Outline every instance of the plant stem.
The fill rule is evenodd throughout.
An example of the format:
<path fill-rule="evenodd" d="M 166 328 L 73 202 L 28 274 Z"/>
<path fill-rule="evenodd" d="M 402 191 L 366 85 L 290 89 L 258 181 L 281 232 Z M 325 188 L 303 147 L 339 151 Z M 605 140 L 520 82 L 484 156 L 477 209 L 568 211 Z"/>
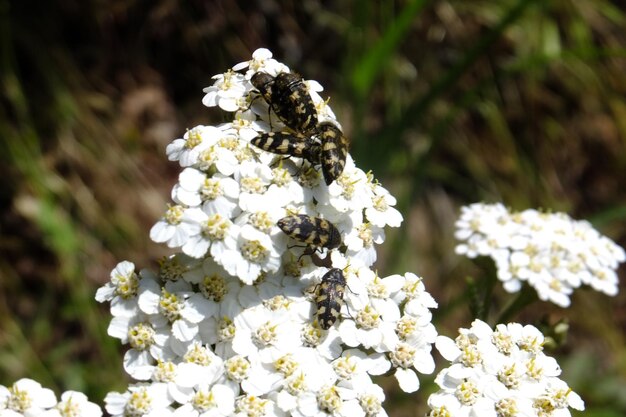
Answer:
<path fill-rule="evenodd" d="M 535 290 L 528 285 L 524 285 L 516 297 L 502 310 L 498 316 L 496 323 L 504 323 L 508 322 L 511 318 L 519 312 L 525 307 L 538 300 L 537 294 Z"/>

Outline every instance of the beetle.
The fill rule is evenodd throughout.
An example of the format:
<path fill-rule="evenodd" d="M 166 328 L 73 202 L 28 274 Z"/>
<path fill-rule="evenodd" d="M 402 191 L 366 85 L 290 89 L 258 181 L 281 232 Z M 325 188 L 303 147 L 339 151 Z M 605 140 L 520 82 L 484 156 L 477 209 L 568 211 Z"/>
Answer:
<path fill-rule="evenodd" d="M 259 71 L 254 74 L 251 78 L 251 82 L 281 121 L 289 128 L 298 133 L 309 135 L 313 133 L 317 127 L 318 121 L 317 111 L 312 98 L 304 81 L 300 75 L 293 73 L 282 72 L 273 77 L 265 72 Z"/>
<path fill-rule="evenodd" d="M 305 83 L 300 75 L 294 73 L 282 72 L 274 77 L 264 72 L 260 71 L 252 75 L 251 82 L 281 121 L 294 132 L 279 132 L 269 136 L 272 132 L 259 135 L 250 142 L 256 146 L 267 151 L 283 155 L 301 157 L 315 165 L 321 165 L 326 184 L 329 185 L 341 175 L 345 167 L 349 146 L 349 140 L 336 125 L 328 121 L 318 123 L 318 117 L 316 107 Z"/>
<path fill-rule="evenodd" d="M 318 248 L 334 249 L 339 247 L 342 243 L 340 234 L 338 230 L 332 223 L 325 219 L 310 216 L 302 214 L 292 215 L 281 218 L 277 223 L 278 227 L 286 234 L 292 238 L 304 244 Z"/>
<path fill-rule="evenodd" d="M 303 135 L 289 132 L 269 132 L 260 134 L 251 140 L 251 143 L 263 150 L 281 155 L 285 155 L 303 158 L 304 159 L 315 165 L 320 163 L 322 151 L 321 145 L 311 138 Z"/>
<path fill-rule="evenodd" d="M 318 127 L 318 135 L 321 141 L 321 160 L 322 170 L 326 184 L 329 185 L 339 177 L 344 170 L 348 153 L 349 141 L 346 136 L 343 135 L 342 131 L 333 124 L 329 122 L 322 122 Z"/>
<path fill-rule="evenodd" d="M 321 281 L 318 286 L 315 300 L 317 308 L 317 319 L 319 324 L 322 329 L 327 330 L 335 323 L 339 316 L 343 305 L 343 301 L 346 285 L 346 280 L 341 269 L 336 268 L 332 268 L 323 276 Z"/>

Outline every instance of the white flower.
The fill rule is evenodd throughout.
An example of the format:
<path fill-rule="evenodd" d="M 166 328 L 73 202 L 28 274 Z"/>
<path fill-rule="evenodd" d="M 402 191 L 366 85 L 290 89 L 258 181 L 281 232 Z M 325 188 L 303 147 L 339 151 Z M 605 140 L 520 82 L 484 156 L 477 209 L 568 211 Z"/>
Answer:
<path fill-rule="evenodd" d="M 280 231 L 276 225 L 278 220 L 286 215 L 286 211 L 279 206 L 272 207 L 270 206 L 261 206 L 250 212 L 245 212 L 236 219 L 235 218 L 235 223 L 240 226 L 249 225 L 261 232 L 270 236 L 273 242 L 273 246 L 280 246 L 284 247 L 284 243 L 286 239 L 284 234 Z"/>
<path fill-rule="evenodd" d="M 277 359 L 273 364 L 274 372 L 279 378 L 278 391 L 275 397 L 277 406 L 282 410 L 297 415 L 299 403 L 309 395 L 321 389 L 325 384 L 336 379 L 333 369 L 325 359 L 319 356 L 315 350 L 310 348 L 298 348 L 292 352 Z"/>
<path fill-rule="evenodd" d="M 114 297 L 119 296 L 126 297 L 126 298 L 135 296 L 137 291 L 138 281 L 135 271 L 135 267 L 133 263 L 128 261 L 121 261 L 111 272 L 110 276 L 111 280 L 96 292 L 96 300 L 100 302 L 111 301 Z"/>
<path fill-rule="evenodd" d="M 159 265 L 158 278 L 164 281 L 173 281 L 184 280 L 186 275 L 192 270 L 200 266 L 201 265 L 201 261 L 188 256 L 182 253 L 177 253 L 168 257 L 164 257 L 159 260 Z M 152 272 L 143 269 L 140 273 L 142 278 L 149 276 L 153 276 Z"/>
<path fill-rule="evenodd" d="M 329 415 L 343 417 L 365 417 L 365 413 L 359 404 L 357 391 L 334 385 L 328 384 L 316 392 L 308 392 L 301 396 L 298 403 L 298 409 L 299 413 L 293 413 L 297 416 L 324 416 Z"/>
<path fill-rule="evenodd" d="M 371 379 L 369 375 L 381 375 L 389 369 L 390 364 L 386 359 L 383 354 L 375 353 L 369 355 L 358 349 L 348 349 L 343 352 L 341 357 L 331 362 L 338 381 L 337 385 L 355 390 L 359 393 L 364 393 L 370 390 L 372 383 Z"/>
<path fill-rule="evenodd" d="M 399 211 L 393 207 L 396 203 L 396 199 L 384 188 L 378 184 L 372 184 L 372 191 L 373 191 L 371 207 L 367 207 L 365 210 L 365 214 L 369 223 L 382 228 L 387 225 L 391 227 L 399 227 L 403 219 Z"/>
<path fill-rule="evenodd" d="M 372 190 L 370 184 L 370 180 L 362 170 L 356 167 L 351 157 L 347 157 L 346 164 L 343 173 L 332 183 L 328 186 L 324 183 L 314 190 L 314 196 L 323 207 L 327 204 L 338 213 L 345 213 L 349 211 L 360 211 L 372 205 Z"/>
<path fill-rule="evenodd" d="M 455 235 L 461 242 L 456 249 L 457 253 L 473 258 L 477 256 L 490 256 L 496 264 L 498 278 L 503 281 L 505 290 L 515 292 L 520 291 L 523 281 L 533 287 L 541 300 L 550 301 L 562 307 L 570 306 L 570 297 L 574 290 L 584 284 L 609 295 L 616 295 L 618 291 L 617 266 L 626 260 L 626 254 L 623 249 L 607 238 L 601 235 L 586 221 L 575 221 L 563 213 L 547 214 L 530 209 L 518 213 L 510 212 L 500 204 L 477 204 L 462 208 Z"/>
<path fill-rule="evenodd" d="M 534 404 L 539 410 L 547 412 L 551 411 L 554 413 L 555 411 L 559 413 L 558 415 L 569 415 L 568 407 L 581 411 L 585 409 L 583 400 L 581 399 L 579 395 L 572 391 L 565 382 L 557 378 L 550 378 L 545 385 L 544 391 L 539 397 L 539 401 L 536 401 Z"/>
<path fill-rule="evenodd" d="M 313 101 L 318 115 L 318 120 L 320 123 L 323 122 L 330 121 L 337 125 L 338 128 L 342 129 L 342 127 L 336 118 L 335 114 L 332 109 L 328 104 L 328 100 L 323 98 L 319 93 L 324 90 L 323 86 L 315 80 L 305 80 L 305 83 Z"/>
<path fill-rule="evenodd" d="M 184 403 L 188 401 L 194 391 L 185 380 L 183 383 L 179 382 L 183 379 L 180 377 L 179 366 L 181 363 L 176 364 L 170 360 L 158 360 L 156 364 L 152 368 L 152 372 L 149 378 L 153 383 L 153 385 L 161 384 L 165 386 L 165 390 L 170 402 L 175 402 Z"/>
<path fill-rule="evenodd" d="M 82 393 L 74 391 L 66 391 L 61 396 L 61 400 L 53 409 L 49 410 L 42 414 L 43 417 L 98 417 L 102 416 L 102 409 L 96 404 L 89 401 L 87 397 Z"/>
<path fill-rule="evenodd" d="M 263 197 L 272 181 L 272 170 L 266 165 L 250 161 L 247 161 L 242 164 L 235 177 L 239 184 L 241 191 L 239 199 L 239 204 L 242 210 L 247 211 L 251 211 L 261 202 Z"/>
<path fill-rule="evenodd" d="M 461 207 L 461 215 L 456 223 L 457 230 L 455 233 L 455 237 L 460 240 L 466 240 L 473 235 L 487 235 L 498 229 L 503 220 L 509 217 L 507 209 L 501 204 L 486 205 L 479 203 L 468 206 Z"/>
<path fill-rule="evenodd" d="M 187 210 L 185 218 L 189 219 L 188 238 L 181 246 L 184 253 L 195 258 L 200 258 L 206 255 L 209 250 L 211 255 L 218 263 L 223 264 L 223 253 L 234 248 L 239 234 L 239 227 L 233 224 L 228 216 L 218 213 L 207 213 L 201 209 L 194 208 Z"/>
<path fill-rule="evenodd" d="M 247 309 L 235 319 L 236 332 L 233 341 L 233 350 L 239 354 L 248 357 L 251 362 L 258 360 L 264 363 L 271 363 L 302 344 L 299 333 L 299 328 L 289 315 L 289 310 L 281 310 L 271 311 L 261 304 L 259 306 Z"/>
<path fill-rule="evenodd" d="M 372 224 L 368 223 L 362 223 L 359 225 L 355 225 L 349 233 L 344 236 L 343 241 L 347 248 L 346 254 L 352 258 L 358 259 L 362 261 L 364 265 L 371 266 L 376 260 L 377 256 L 374 244 L 379 244 L 383 242 L 385 238 L 385 235 L 383 229 Z"/>
<path fill-rule="evenodd" d="M 411 345 L 405 342 L 398 342 L 389 356 L 392 366 L 396 369 L 394 375 L 398 381 L 400 388 L 406 392 L 414 392 L 420 387 L 418 376 L 414 369 L 424 374 L 431 374 L 434 370 L 434 362 L 430 353 L 430 346 L 418 348 Z"/>
<path fill-rule="evenodd" d="M 133 310 L 136 314 L 114 316 L 108 327 L 108 335 L 120 339 L 123 344 L 129 343 L 131 348 L 125 353 L 123 362 L 125 370 L 136 379 L 145 380 L 150 377 L 154 360 L 163 358 L 171 355 L 166 345 L 170 334 L 170 329 L 167 325 L 167 318 L 159 314 L 145 314 L 137 305 Z M 140 286 L 153 285 L 158 286 L 153 275 L 146 271 L 142 271 L 143 277 L 140 282 Z M 137 297 L 135 303 L 139 302 Z"/>
<path fill-rule="evenodd" d="M 197 233 L 199 228 L 198 224 L 201 220 L 200 216 L 199 209 L 189 208 L 179 205 L 174 205 L 169 207 L 164 216 L 150 229 L 150 238 L 155 242 L 160 243 L 165 242 L 170 247 L 179 247 L 185 245 L 191 236 Z"/>
<path fill-rule="evenodd" d="M 246 81 L 243 75 L 229 70 L 225 73 L 216 75 L 211 78 L 216 80 L 213 85 L 202 90 L 206 93 L 202 101 L 205 106 L 209 107 L 218 106 L 224 110 L 229 112 L 233 112 L 240 110 L 239 99 L 243 97 L 246 92 Z"/>
<path fill-rule="evenodd" d="M 210 143 L 198 150 L 196 157 L 193 163 L 193 167 L 204 172 L 210 172 L 217 171 L 217 173 L 227 176 L 231 175 L 238 169 L 239 159 L 245 149 L 239 139 L 239 135 L 237 129 L 233 128 L 232 122 L 217 126 L 217 131 L 212 137 L 213 140 Z"/>
<path fill-rule="evenodd" d="M 160 359 L 170 355 L 164 354 L 164 346 L 169 335 L 169 329 L 164 326 L 156 328 L 147 321 L 141 321 L 140 316 L 133 322 L 113 319 L 109 327 L 109 335 L 120 338 L 126 335 L 126 341 L 130 344 L 131 348 L 125 354 L 123 360 L 124 370 L 135 379 L 141 380 L 145 380 L 149 379 L 152 373 L 152 369 L 155 359 Z M 124 329 L 126 329 L 125 335 L 119 335 Z"/>
<path fill-rule="evenodd" d="M 306 204 L 310 202 L 312 198 L 312 192 L 301 185 L 296 180 L 301 176 L 298 168 L 287 163 L 283 164 L 279 164 L 279 166 L 272 169 L 272 183 L 268 189 L 268 194 L 275 197 L 279 201 L 281 206 L 287 206 L 291 204 Z"/>
<path fill-rule="evenodd" d="M 156 384 L 152 385 L 146 384 L 138 384 L 129 387 L 125 393 L 109 392 L 105 398 L 105 409 L 112 417 L 124 417 L 130 415 L 139 415 L 149 417 L 172 416 L 172 410 L 170 406 L 171 402 L 166 394 L 166 387 L 162 384 Z"/>
<path fill-rule="evenodd" d="M 272 411 L 275 405 L 271 400 L 262 398 L 252 395 L 247 395 L 237 398 L 235 405 L 235 417 L 259 417 L 269 415 L 275 415 Z"/>
<path fill-rule="evenodd" d="M 252 284 L 259 276 L 261 272 L 276 272 L 280 266 L 280 254 L 275 246 L 274 242 L 269 235 L 260 231 L 249 225 L 244 225 L 241 230 L 237 238 L 236 248 L 226 250 L 221 259 L 222 264 L 229 273 L 238 276 L 245 284 Z"/>
<path fill-rule="evenodd" d="M 17 415 L 22 414 L 29 416 L 35 416 L 39 415 L 46 409 L 53 407 L 57 402 L 56 397 L 50 389 L 41 387 L 41 384 L 31 379 L 24 378 L 15 382 L 12 386 L 8 387 L 0 386 L 0 413 L 1 415 L 4 410 L 11 410 Z"/>
<path fill-rule="evenodd" d="M 412 273 L 409 272 L 404 275 L 405 281 L 401 290 L 392 294 L 392 299 L 399 304 L 400 304 L 406 300 L 404 307 L 404 312 L 416 317 L 426 316 L 429 314 L 428 310 L 432 308 L 437 308 L 438 304 L 430 294 L 426 290 L 422 278 Z"/>
<path fill-rule="evenodd" d="M 569 307 L 571 302 L 569 297 L 573 292 L 573 288 L 566 283 L 551 275 L 545 269 L 539 273 L 532 274 L 528 281 L 535 289 L 539 297 L 542 301 L 550 301 L 561 307 Z"/>
<path fill-rule="evenodd" d="M 435 380 L 440 390 L 430 396 L 428 403 L 432 411 L 430 415 L 441 415 L 444 409 L 451 415 L 485 415 L 489 416 L 510 415 L 538 416 L 550 415 L 553 410 L 559 409 L 560 415 L 569 415 L 568 406 L 583 411 L 584 405 L 580 397 L 558 378 L 561 371 L 556 360 L 543 354 L 542 347 L 544 337 L 539 330 L 529 325 L 523 326 L 516 323 L 500 324 L 493 331 L 486 323 L 475 319 L 470 329 L 460 329 L 458 337 L 454 341 L 441 335 L 437 339 L 436 347 L 445 358 L 451 362 L 450 366 L 439 373 Z"/>
<path fill-rule="evenodd" d="M 185 403 L 174 412 L 174 417 L 225 417 L 231 415 L 235 407 L 235 394 L 228 386 L 220 384 L 216 384 L 212 386 L 206 384 L 202 384 L 195 388 L 194 392 L 191 397 L 189 402 Z"/>
<path fill-rule="evenodd" d="M 343 342 L 350 347 L 354 347 L 361 345 L 367 349 L 371 348 L 378 352 L 388 351 L 395 345 L 398 339 L 394 331 L 395 323 L 388 321 L 382 319 L 381 314 L 370 304 L 364 306 L 361 310 L 354 312 L 354 320 L 345 320 L 340 324 L 339 329 Z"/>
<path fill-rule="evenodd" d="M 400 317 L 400 310 L 398 306 L 391 297 L 391 294 L 400 291 L 406 282 L 403 276 L 397 275 L 393 275 L 382 279 L 375 274 L 367 274 L 374 277 L 366 283 L 370 302 L 377 311 L 380 311 L 382 316 L 391 321 L 397 321 Z"/>
<path fill-rule="evenodd" d="M 270 130 L 266 122 L 258 120 L 256 114 L 251 110 L 240 112 L 235 113 L 235 118 L 230 125 L 236 133 L 242 144 L 248 145 L 251 140 L 258 135 L 259 131 L 268 131 Z M 255 159 L 254 153 L 251 148 L 247 147 L 246 151 L 237 155 L 239 162 L 248 161 Z"/>
<path fill-rule="evenodd" d="M 199 330 L 199 323 L 205 319 L 215 316 L 218 310 L 218 306 L 214 301 L 206 299 L 202 294 L 193 293 L 190 284 L 181 280 L 173 282 L 169 280 L 162 288 L 156 281 L 146 279 L 141 282 L 140 293 L 138 303 L 142 311 L 149 315 L 162 315 L 171 325 L 173 336 L 181 342 L 190 342 L 197 337 Z"/>
<path fill-rule="evenodd" d="M 139 279 L 135 271 L 135 266 L 132 262 L 126 261 L 121 261 L 111 272 L 109 282 L 97 290 L 95 298 L 99 302 L 109 301 L 111 304 L 111 314 L 114 316 L 124 315 L 129 316 L 136 314 L 137 310 L 136 298 L 138 293 L 139 283 Z"/>
<path fill-rule="evenodd" d="M 207 126 L 199 125 L 187 131 L 183 137 L 175 140 L 171 144 L 167 146 L 166 153 L 170 161 L 178 161 L 182 167 L 192 166 L 198 163 L 198 160 L 202 152 L 216 143 L 223 134 L 222 130 L 212 126 Z"/>
<path fill-rule="evenodd" d="M 250 79 L 253 73 L 260 71 L 262 71 L 274 76 L 281 72 L 287 72 L 289 71 L 288 67 L 272 58 L 272 52 L 265 48 L 259 48 L 252 53 L 252 60 L 239 63 L 232 67 L 234 71 L 239 71 L 248 67 L 248 71 L 245 78 Z"/>
<path fill-rule="evenodd" d="M 172 198 L 180 204 L 192 207 L 203 205 L 203 210 L 208 213 L 220 213 L 231 217 L 237 214 L 236 210 L 239 193 L 239 184 L 233 179 L 220 173 L 210 176 L 198 170 L 191 168 L 187 168 L 179 175 L 179 182 L 174 188 L 172 194 Z"/>
<path fill-rule="evenodd" d="M 193 387 L 200 384 L 210 384 L 214 383 L 220 379 L 224 373 L 223 360 L 212 351 L 210 347 L 203 345 L 195 341 L 188 346 L 187 350 L 182 357 L 183 362 L 178 364 L 175 382 L 179 385 L 185 387 Z"/>
<path fill-rule="evenodd" d="M 379 386 L 375 384 L 370 384 L 361 391 L 358 396 L 359 403 L 365 413 L 365 417 L 387 417 L 386 411 L 382 408 L 382 404 L 385 399 L 385 395 L 383 389 Z"/>
<path fill-rule="evenodd" d="M 490 397 L 489 387 L 497 382 L 493 378 L 488 375 L 478 374 L 474 375 L 470 372 L 464 372 L 453 375 L 445 370 L 440 373 L 436 379 L 437 384 L 441 387 L 440 391 L 431 395 L 428 402 L 431 408 L 445 406 L 445 407 L 456 411 L 455 416 L 474 416 L 497 417 L 495 408 L 496 400 Z"/>

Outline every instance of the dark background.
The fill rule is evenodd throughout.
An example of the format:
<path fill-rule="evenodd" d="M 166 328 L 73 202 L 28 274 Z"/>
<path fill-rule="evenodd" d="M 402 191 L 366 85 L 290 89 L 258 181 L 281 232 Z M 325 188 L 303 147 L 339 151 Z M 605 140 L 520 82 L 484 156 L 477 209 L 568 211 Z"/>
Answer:
<path fill-rule="evenodd" d="M 602 233 L 626 245 L 626 13 L 621 2 L 604 0 L 382 1 L 172 1 L 14 1 L 0 0 L 0 182 L 0 384 L 8 385 L 22 377 L 32 377 L 59 394 L 66 389 L 82 390 L 98 404 L 109 390 L 123 391 L 129 382 L 122 371 L 120 344 L 107 336 L 108 310 L 93 300 L 94 290 L 108 280 L 109 272 L 120 260 L 132 260 L 139 268 L 155 266 L 158 258 L 171 252 L 149 240 L 148 231 L 164 211 L 180 168 L 165 158 L 165 146 L 194 125 L 220 122 L 220 112 L 201 106 L 202 89 L 212 83 L 211 77 L 248 58 L 255 49 L 264 47 L 306 78 L 319 81 L 352 143 L 352 154 L 361 168 L 372 171 L 396 197 L 405 221 L 401 230 L 389 230 L 376 265 L 381 276 L 411 271 L 424 276 L 427 288 L 441 304 L 434 317 L 440 333 L 455 337 L 457 327 L 469 327 L 468 288 L 494 270 L 490 262 L 472 262 L 454 255 L 453 224 L 461 205 L 479 201 L 501 202 L 517 210 L 533 208 L 567 212 L 576 219 L 588 218 Z M 624 416 L 626 412 L 625 296 L 610 297 L 579 288 L 569 310 L 539 302 L 514 320 L 539 325 L 549 333 L 557 323 L 569 323 L 569 335 L 557 337 L 546 353 L 558 357 L 566 381 L 587 401 L 587 416 Z M 392 378 L 382 378 L 388 397 L 385 406 L 392 417 L 423 415 L 427 396 L 435 388 L 424 377 L 418 394 L 401 394 Z M 492 299 L 494 313 L 511 298 L 498 285 Z"/>

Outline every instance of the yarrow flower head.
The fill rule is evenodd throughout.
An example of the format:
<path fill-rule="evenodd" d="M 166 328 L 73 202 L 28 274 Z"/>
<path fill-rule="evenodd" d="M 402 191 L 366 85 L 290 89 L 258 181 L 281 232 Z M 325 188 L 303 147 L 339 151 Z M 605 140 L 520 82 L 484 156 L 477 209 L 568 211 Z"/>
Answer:
<path fill-rule="evenodd" d="M 376 259 L 375 246 L 384 242 L 384 226 L 399 227 L 403 216 L 393 207 L 397 200 L 370 175 L 358 168 L 347 152 L 348 142 L 327 102 L 318 94 L 323 90 L 317 82 L 303 80 L 284 65 L 273 59 L 270 50 L 258 49 L 251 59 L 214 78 L 214 85 L 206 89 L 205 106 L 217 106 L 231 114 L 231 120 L 216 126 L 202 125 L 189 129 L 183 137 L 172 142 L 167 149 L 169 159 L 178 162 L 184 168 L 172 192 L 174 201 L 149 233 L 153 240 L 181 250 L 188 256 L 199 259 L 210 257 L 230 274 L 249 285 L 264 274 L 280 272 L 283 255 L 290 253 L 296 258 L 302 255 L 302 249 L 287 237 L 276 224 L 279 219 L 288 215 L 301 214 L 330 221 L 339 230 L 344 246 L 341 251 L 370 267 Z M 280 76 L 289 81 L 282 85 Z M 293 101 L 297 93 L 300 101 Z M 245 75 L 237 72 L 246 69 Z M 259 76 L 267 81 L 257 81 Z"/>
<path fill-rule="evenodd" d="M 0 385 L 0 415 L 8 417 L 29 416 L 56 417 L 101 417 L 102 411 L 98 405 L 89 401 L 85 395 L 79 392 L 73 391 L 66 391 L 61 396 L 61 401 L 57 401 L 55 394 L 50 389 L 42 387 L 38 382 L 25 378 L 19 380 L 9 387 Z"/>
<path fill-rule="evenodd" d="M 385 416 L 383 390 L 371 380 L 373 375 L 393 374 L 406 393 L 419 389 L 418 375 L 435 371 L 431 350 L 437 336 L 430 311 L 438 305 L 425 289 L 421 278 L 413 274 L 382 276 L 370 268 L 376 259 L 376 246 L 385 240 L 384 227 L 399 227 L 402 219 L 393 196 L 370 174 L 358 169 L 348 152 L 348 143 L 317 82 L 303 80 L 263 48 L 254 52 L 252 58 L 215 77 L 213 86 L 206 88 L 203 104 L 229 112 L 230 120 L 217 126 L 196 126 L 167 146 L 168 159 L 179 162 L 182 171 L 172 193 L 173 202 L 150 232 L 152 239 L 182 251 L 161 261 L 159 271 L 143 270 L 136 272 L 133 263 L 122 261 L 111 274 L 111 281 L 98 291 L 97 301 L 110 302 L 113 316 L 108 333 L 130 347 L 124 358 L 124 370 L 139 382 L 125 392 L 108 394 L 106 410 L 113 415 L 239 416 L 287 415 L 302 416 Z"/>
<path fill-rule="evenodd" d="M 618 291 L 618 277 L 616 271 L 618 265 L 626 260 L 625 250 L 597 231 L 586 221 L 576 221 L 562 213 L 545 213 L 532 209 L 521 212 L 511 212 L 500 204 L 489 204 L 477 203 L 462 208 L 462 213 L 456 224 L 456 236 L 461 242 L 456 248 L 457 253 L 472 258 L 483 256 L 491 257 L 496 265 L 498 278 L 504 283 L 504 288 L 509 292 L 518 292 L 525 281 L 534 288 L 541 300 L 550 301 L 562 307 L 569 307 L 572 291 L 584 284 L 613 297 Z"/>
<path fill-rule="evenodd" d="M 584 410 L 584 404 L 581 398 L 558 377 L 562 371 L 555 359 L 544 354 L 542 347 L 544 336 L 538 329 L 530 325 L 523 326 L 517 323 L 499 324 L 494 331 L 486 323 L 475 319 L 470 329 L 459 329 L 459 335 L 453 340 L 444 336 L 437 336 L 436 346 L 442 356 L 450 362 L 450 366 L 439 373 L 435 380 L 440 389 L 429 397 L 428 402 L 430 409 L 429 417 L 440 416 L 466 416 L 470 415 L 500 417 L 529 416 L 570 416 L 569 408 Z"/>

